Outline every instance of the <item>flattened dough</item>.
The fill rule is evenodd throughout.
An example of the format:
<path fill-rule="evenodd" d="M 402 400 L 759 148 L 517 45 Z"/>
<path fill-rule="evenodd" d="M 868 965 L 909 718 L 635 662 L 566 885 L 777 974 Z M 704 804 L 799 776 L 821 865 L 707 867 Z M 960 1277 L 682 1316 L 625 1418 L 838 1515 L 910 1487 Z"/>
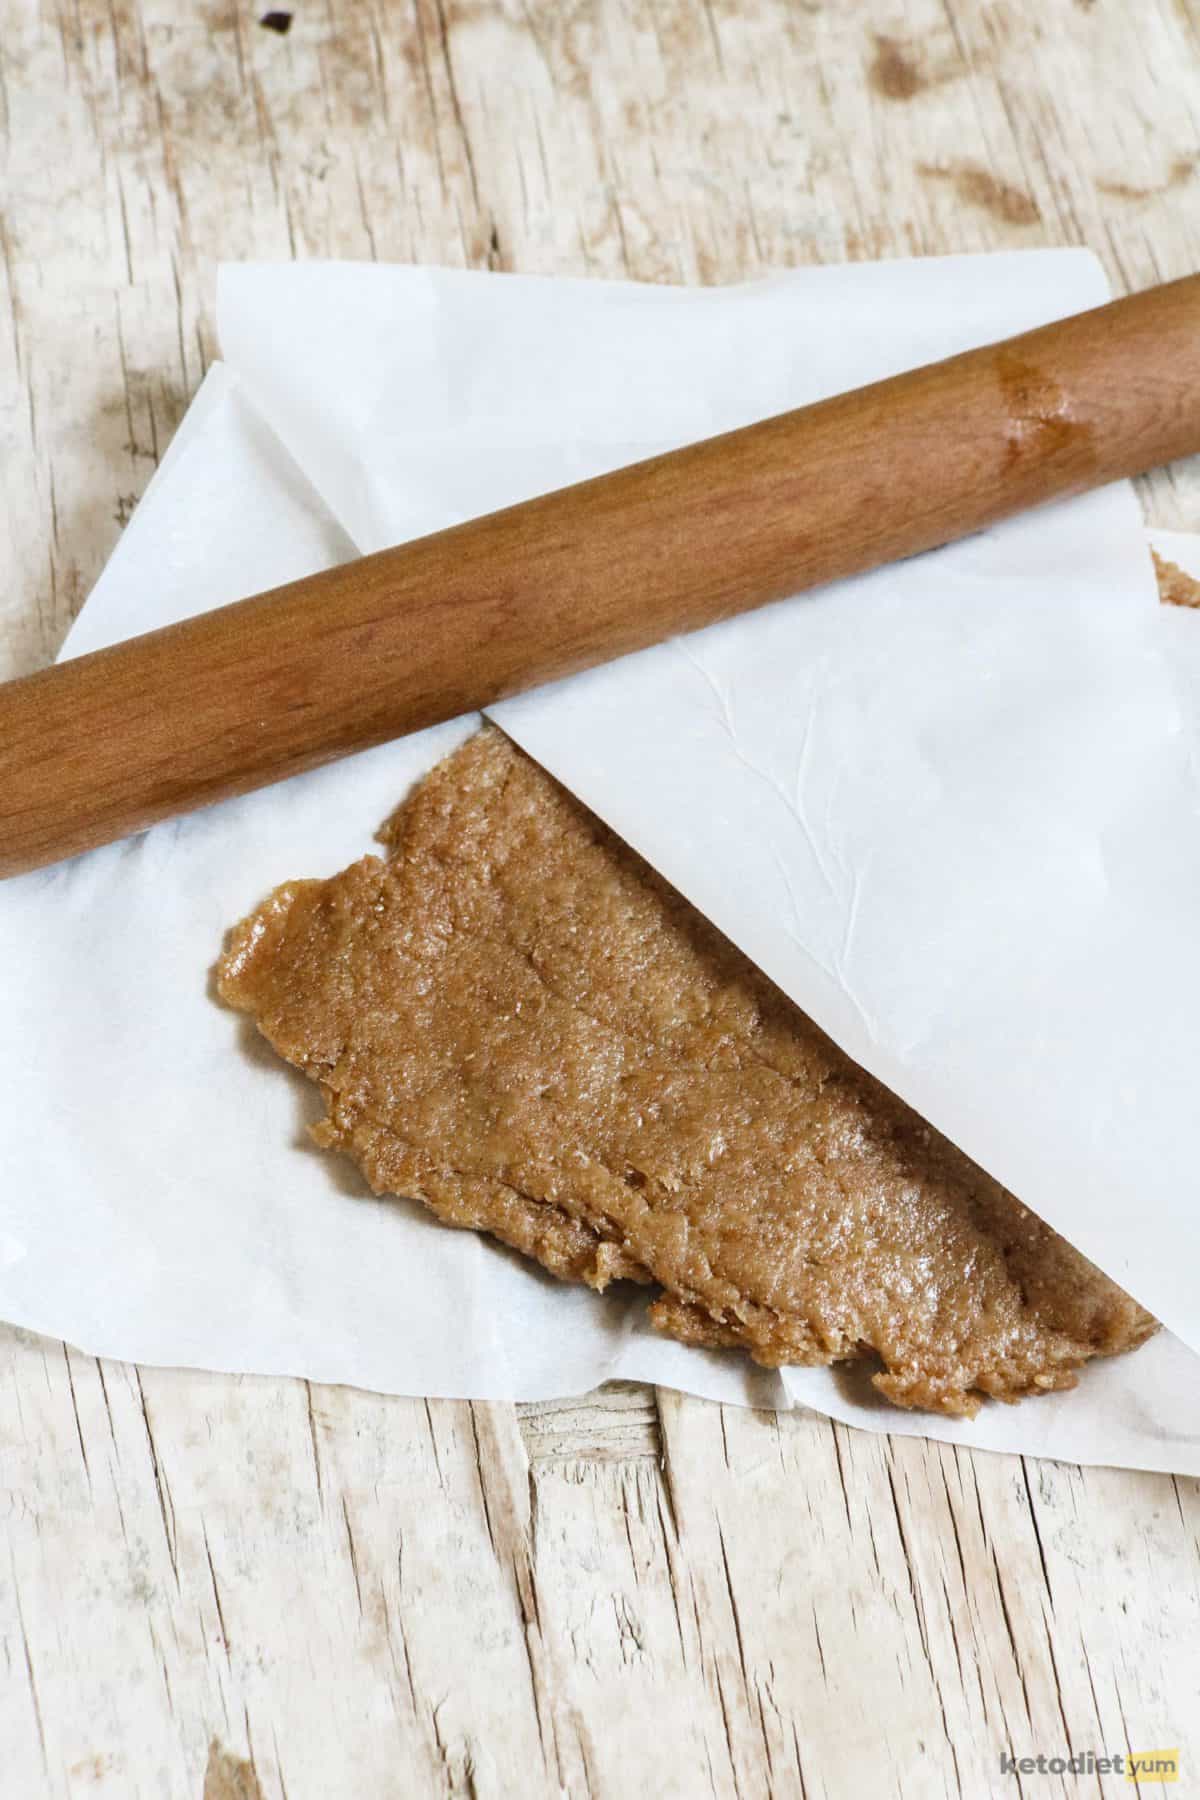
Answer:
<path fill-rule="evenodd" d="M 654 1324 L 687 1342 L 741 1347 L 766 1366 L 876 1360 L 875 1386 L 897 1404 L 971 1414 L 984 1394 L 1005 1399 L 1070 1386 L 1088 1358 L 1134 1348 L 1155 1322 L 1111 1281 L 845 1056 L 710 924 L 498 730 L 487 728 L 438 766 L 402 805 L 381 834 L 388 858 L 366 857 L 330 880 L 287 883 L 233 931 L 218 970 L 222 998 L 251 1015 L 275 1050 L 319 1084 L 328 1115 L 313 1131 L 318 1143 L 348 1153 L 377 1193 L 418 1197 L 448 1224 L 489 1231 L 562 1278 L 602 1288 L 613 1279 L 651 1283 Z"/>

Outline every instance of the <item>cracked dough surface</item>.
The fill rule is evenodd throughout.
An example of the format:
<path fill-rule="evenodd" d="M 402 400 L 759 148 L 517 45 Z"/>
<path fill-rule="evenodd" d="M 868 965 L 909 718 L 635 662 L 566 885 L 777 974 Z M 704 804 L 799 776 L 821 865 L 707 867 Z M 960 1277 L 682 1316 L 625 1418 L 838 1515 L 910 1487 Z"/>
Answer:
<path fill-rule="evenodd" d="M 1088 1358 L 1134 1348 L 1155 1322 L 1110 1280 L 851 1061 L 678 894 L 496 729 L 488 727 L 433 770 L 380 833 L 387 857 L 368 856 L 329 880 L 288 882 L 232 932 L 217 973 L 222 998 L 251 1015 L 275 1050 L 320 1085 L 327 1113 L 312 1135 L 351 1157 L 377 1193 L 417 1197 L 448 1224 L 488 1231 L 568 1281 L 649 1283 L 653 1323 L 686 1342 L 743 1349 L 766 1366 L 873 1359 L 875 1387 L 897 1404 L 970 1414 L 984 1394 L 1006 1399 L 1069 1386 Z"/>

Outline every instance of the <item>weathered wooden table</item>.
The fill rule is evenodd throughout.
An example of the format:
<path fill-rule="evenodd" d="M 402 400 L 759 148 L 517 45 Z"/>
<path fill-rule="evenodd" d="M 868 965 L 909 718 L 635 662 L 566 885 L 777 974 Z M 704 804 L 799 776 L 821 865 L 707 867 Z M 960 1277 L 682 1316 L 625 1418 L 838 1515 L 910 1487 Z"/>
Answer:
<path fill-rule="evenodd" d="M 1200 1777 L 1200 1483 L 1042 1464 L 851 1433 L 814 1417 L 771 1418 L 627 1386 L 556 1406 L 425 1404 L 291 1382 L 126 1368 L 6 1329 L 0 1336 L 0 1483 L 8 1549 L 0 1570 L 0 1791 L 6 1796 L 307 1797 L 466 1794 L 882 1795 L 1130 1792 L 1122 1779 L 1003 1775 L 1000 1756 L 1181 1745 L 1184 1791 Z M 345 256 L 712 283 L 805 261 L 1084 241 L 1100 252 L 1119 289 L 1200 268 L 1200 4 L 1191 0 L 576 0 L 298 0 L 286 35 L 231 0 L 0 0 L 0 403 L 8 557 L 0 620 L 4 674 L 34 669 L 56 649 L 214 354 L 213 271 L 217 257 Z M 1200 478 L 1193 469 L 1157 477 L 1144 491 L 1155 523 L 1200 527 Z"/>

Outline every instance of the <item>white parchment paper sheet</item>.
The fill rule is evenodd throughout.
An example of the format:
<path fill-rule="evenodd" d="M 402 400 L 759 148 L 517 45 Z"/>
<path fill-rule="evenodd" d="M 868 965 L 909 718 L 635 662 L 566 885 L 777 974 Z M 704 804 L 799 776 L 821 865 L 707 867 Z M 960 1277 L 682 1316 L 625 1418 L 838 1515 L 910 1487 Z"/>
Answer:
<path fill-rule="evenodd" d="M 650 652 L 498 709 L 501 722 L 697 902 L 835 1036 L 1187 1337 L 1200 1344 L 1190 1093 L 1200 970 L 1188 909 L 1200 872 L 1196 772 L 1183 721 L 1193 700 L 1177 640 L 1200 619 L 1161 620 L 1134 499 L 1120 486 L 892 569 Z M 538 1397 L 632 1374 L 725 1399 L 810 1406 L 870 1426 L 1085 1460 L 1200 1471 L 1197 1359 L 1175 1336 L 1086 1373 L 1079 1391 L 956 1425 L 877 1406 L 860 1379 L 818 1371 L 766 1372 L 659 1340 L 641 1322 L 641 1300 L 565 1291 L 493 1245 L 437 1227 L 413 1204 L 379 1204 L 302 1137 L 315 1097 L 210 998 L 207 975 L 225 927 L 282 877 L 331 872 L 360 853 L 408 783 L 474 726 L 465 720 L 0 888 L 0 1068 L 8 1098 L 0 1159 L 0 1313 L 104 1353 L 157 1362 L 298 1374 L 411 1393 Z M 1102 300 L 1103 280 L 1087 255 L 1052 253 L 809 271 L 738 289 L 693 291 L 338 265 L 233 268 L 223 275 L 220 328 L 230 367 L 213 370 L 71 637 L 69 654 L 701 435 Z"/>

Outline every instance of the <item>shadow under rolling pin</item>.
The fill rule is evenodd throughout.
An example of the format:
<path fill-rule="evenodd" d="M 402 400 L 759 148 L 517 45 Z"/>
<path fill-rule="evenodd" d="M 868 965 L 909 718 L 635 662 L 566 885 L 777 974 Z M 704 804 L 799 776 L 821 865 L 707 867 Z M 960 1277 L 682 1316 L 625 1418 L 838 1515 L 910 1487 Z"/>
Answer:
<path fill-rule="evenodd" d="M 209 803 L 237 795 L 762 604 L 959 539 L 1019 511 L 1200 451 L 1200 276 L 1194 276 L 676 451 L 311 577 L 0 686 L 0 877 L 67 857 Z"/>

